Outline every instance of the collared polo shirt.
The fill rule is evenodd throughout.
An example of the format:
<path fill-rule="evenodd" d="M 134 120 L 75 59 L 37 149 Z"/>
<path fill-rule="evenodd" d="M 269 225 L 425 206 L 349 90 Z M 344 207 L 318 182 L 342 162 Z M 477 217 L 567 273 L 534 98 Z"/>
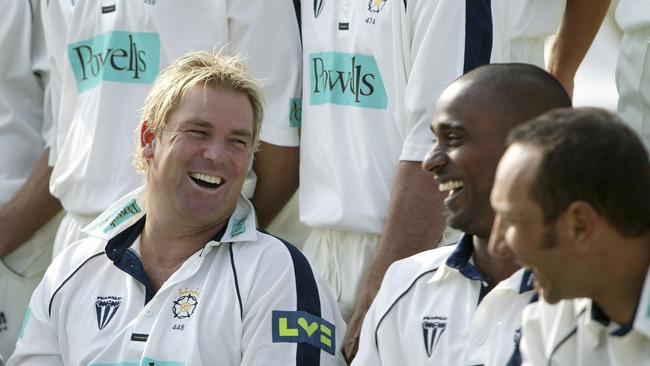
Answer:
<path fill-rule="evenodd" d="M 534 294 L 530 272 L 520 270 L 488 292 L 487 278 L 474 266 L 472 259 L 473 247 L 472 236 L 466 234 L 457 245 L 430 250 L 397 262 L 389 268 L 378 294 L 367 314 L 362 328 L 359 351 L 352 365 L 506 365 L 510 360 L 518 343 L 520 312 L 530 301 Z"/>
<path fill-rule="evenodd" d="M 551 305 L 542 300 L 531 304 L 524 310 L 522 320 L 522 341 L 521 345 L 522 357 L 525 365 L 565 365 L 586 366 L 590 365 L 635 366 L 650 365 L 650 269 L 647 274 L 633 320 L 627 324 L 617 324 L 611 321 L 598 305 L 590 299 L 585 298 L 561 301 L 557 304 Z"/>
<path fill-rule="evenodd" d="M 86 228 L 90 236 L 68 248 L 55 259 L 33 296 L 16 351 L 8 365 L 80 365 L 103 366 L 157 365 L 168 366 L 233 365 L 336 365 L 336 356 L 345 327 L 334 298 L 296 248 L 268 234 L 256 230 L 253 206 L 242 196 L 226 227 L 183 263 L 179 269 L 156 292 L 144 269 L 137 249 L 140 233 L 146 221 L 144 192 L 140 189 L 125 197 Z"/>

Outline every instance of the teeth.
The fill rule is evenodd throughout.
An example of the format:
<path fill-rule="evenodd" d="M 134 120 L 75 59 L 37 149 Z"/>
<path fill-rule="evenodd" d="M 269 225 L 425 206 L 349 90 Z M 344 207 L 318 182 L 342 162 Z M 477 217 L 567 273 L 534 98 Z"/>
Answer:
<path fill-rule="evenodd" d="M 188 174 L 193 178 L 196 179 L 212 184 L 219 184 L 222 182 L 222 178 L 201 173 L 192 173 Z"/>
<path fill-rule="evenodd" d="M 461 181 L 451 181 L 443 183 L 442 183 L 438 185 L 438 188 L 441 192 L 453 190 L 460 188 L 464 186 L 464 183 Z"/>

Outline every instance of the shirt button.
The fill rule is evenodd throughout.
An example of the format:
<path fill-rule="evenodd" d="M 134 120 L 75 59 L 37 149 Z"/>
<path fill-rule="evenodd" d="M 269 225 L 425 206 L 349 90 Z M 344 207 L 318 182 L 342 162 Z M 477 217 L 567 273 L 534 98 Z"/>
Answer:
<path fill-rule="evenodd" d="M 481 336 L 477 337 L 477 344 L 479 345 L 483 345 L 485 342 L 485 338 Z"/>
<path fill-rule="evenodd" d="M 147 317 L 151 317 L 153 314 L 154 313 L 150 310 L 146 310 L 145 312 L 145 316 Z"/>

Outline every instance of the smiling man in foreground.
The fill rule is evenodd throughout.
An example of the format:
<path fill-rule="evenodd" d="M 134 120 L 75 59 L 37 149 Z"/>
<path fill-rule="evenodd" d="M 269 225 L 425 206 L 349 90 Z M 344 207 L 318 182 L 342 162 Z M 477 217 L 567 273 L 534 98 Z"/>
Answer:
<path fill-rule="evenodd" d="M 431 127 L 438 140 L 422 165 L 434 177 L 432 183 L 448 195 L 444 202 L 449 226 L 466 233 L 457 245 L 430 250 L 397 262 L 391 266 L 363 324 L 359 352 L 352 365 L 495 365 L 504 366 L 514 352 L 518 336 L 520 310 L 528 303 L 533 295 L 530 273 L 520 270 L 512 257 L 490 257 L 486 250 L 494 216 L 489 199 L 497 163 L 505 149 L 506 136 L 513 127 L 554 108 L 571 106 L 570 99 L 558 81 L 538 67 L 524 64 L 483 65 L 459 78 L 444 91 L 437 103 L 436 114 Z"/>
<path fill-rule="evenodd" d="M 528 306 L 524 311 L 522 321 L 522 355 L 526 365 L 650 365 L 650 190 L 650 166 L 647 153 L 639 137 L 614 114 L 595 108 L 582 108 L 574 110 L 566 109 L 548 113 L 513 130 L 509 138 L 510 146 L 499 164 L 491 200 L 497 214 L 489 249 L 495 253 L 510 249 L 522 263 L 534 272 L 536 285 L 543 299 Z"/>
<path fill-rule="evenodd" d="M 312 271 L 307 261 L 294 247 L 256 229 L 254 208 L 240 193 L 257 143 L 263 114 L 260 90 L 237 59 L 198 52 L 182 57 L 161 73 L 146 100 L 138 136 L 139 146 L 136 152 L 136 166 L 146 174 L 145 185 L 120 200 L 85 229 L 91 236 L 68 248 L 57 257 L 34 294 L 14 356 L 9 361 L 9 365 L 192 365 L 335 365 L 338 348 L 345 327 L 332 295 Z"/>

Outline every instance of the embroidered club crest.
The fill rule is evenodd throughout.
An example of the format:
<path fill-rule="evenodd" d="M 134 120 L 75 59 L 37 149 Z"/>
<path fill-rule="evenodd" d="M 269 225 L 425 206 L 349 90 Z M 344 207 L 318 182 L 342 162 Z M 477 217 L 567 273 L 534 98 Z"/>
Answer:
<path fill-rule="evenodd" d="M 200 292 L 198 289 L 183 289 L 179 291 L 180 297 L 176 300 L 173 303 L 172 311 L 174 318 L 181 319 L 189 318 L 194 312 L 198 304 L 198 300 L 197 298 Z"/>
<path fill-rule="evenodd" d="M 372 13 L 378 13 L 382 10 L 385 5 L 387 0 L 369 0 L 368 6 L 368 10 Z"/>
<path fill-rule="evenodd" d="M 431 357 L 438 343 L 446 328 L 447 321 L 447 317 L 430 317 L 426 316 L 423 318 L 422 325 L 425 349 L 428 357 Z"/>
<path fill-rule="evenodd" d="M 122 297 L 110 296 L 102 297 L 98 296 L 95 304 L 97 320 L 98 329 L 103 330 L 109 323 L 112 320 L 121 304 Z"/>
<path fill-rule="evenodd" d="M 323 9 L 324 3 L 325 0 L 314 0 L 313 5 L 314 17 L 317 18 L 321 13 Z"/>

